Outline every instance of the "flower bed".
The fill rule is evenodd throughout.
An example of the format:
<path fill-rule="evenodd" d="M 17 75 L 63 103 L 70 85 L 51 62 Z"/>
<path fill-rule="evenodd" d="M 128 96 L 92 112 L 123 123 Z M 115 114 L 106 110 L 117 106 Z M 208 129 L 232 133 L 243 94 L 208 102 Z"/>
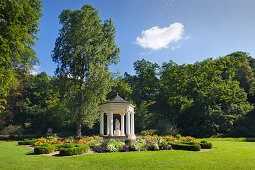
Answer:
<path fill-rule="evenodd" d="M 137 137 L 138 138 L 134 141 L 128 140 L 107 140 L 99 139 L 96 141 L 90 143 L 90 148 L 99 153 L 108 152 L 118 152 L 139 151 L 149 151 L 166 150 L 170 150 L 172 149 L 181 150 L 200 151 L 201 149 L 200 143 L 194 138 L 189 136 L 185 137 L 179 137 L 179 138 L 172 136 L 163 136 L 165 137 L 155 135 L 151 136 L 152 135 L 145 135 L 147 136 L 143 136 Z"/>

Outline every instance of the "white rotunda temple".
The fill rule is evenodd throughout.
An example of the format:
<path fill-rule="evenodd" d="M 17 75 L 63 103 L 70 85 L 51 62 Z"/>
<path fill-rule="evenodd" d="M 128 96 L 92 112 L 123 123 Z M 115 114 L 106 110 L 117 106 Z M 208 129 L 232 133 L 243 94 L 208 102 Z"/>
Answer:
<path fill-rule="evenodd" d="M 135 134 L 134 117 L 134 111 L 135 105 L 123 99 L 117 94 L 118 95 L 106 103 L 100 104 L 100 136 L 104 137 L 105 138 L 123 138 L 134 139 L 136 138 Z M 119 122 L 116 118 L 115 125 L 115 129 L 114 126 L 114 122 L 113 115 L 118 113 L 121 117 L 121 122 Z M 105 132 L 104 117 L 105 113 L 107 116 L 106 135 Z"/>

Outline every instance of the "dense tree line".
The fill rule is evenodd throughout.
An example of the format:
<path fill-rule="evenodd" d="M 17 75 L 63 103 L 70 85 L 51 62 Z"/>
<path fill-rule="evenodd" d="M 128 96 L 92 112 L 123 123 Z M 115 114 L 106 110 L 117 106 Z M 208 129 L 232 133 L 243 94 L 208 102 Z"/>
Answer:
<path fill-rule="evenodd" d="M 147 129 L 157 129 L 159 134 L 174 134 L 178 133 L 200 137 L 206 137 L 215 135 L 230 136 L 254 136 L 254 119 L 252 119 L 253 114 L 254 102 L 254 59 L 246 53 L 242 52 L 237 52 L 215 59 L 210 58 L 194 64 L 189 64 L 179 65 L 171 61 L 163 63 L 160 68 L 156 63 L 152 63 L 143 59 L 134 63 L 134 68 L 136 75 L 130 75 L 126 72 L 123 78 L 118 81 L 126 84 L 126 92 L 122 93 L 124 88 L 118 84 L 114 90 L 125 98 L 129 98 L 137 105 L 136 114 L 136 129 L 139 131 Z M 244 123 L 247 119 L 249 126 Z M 131 94 L 125 93 L 132 90 Z"/>
<path fill-rule="evenodd" d="M 136 109 L 135 126 L 138 134 L 141 130 L 152 129 L 156 129 L 158 134 L 175 134 L 180 133 L 184 135 L 190 135 L 198 137 L 206 137 L 215 135 L 228 136 L 254 136 L 255 125 L 254 106 L 254 86 L 255 84 L 253 63 L 254 59 L 244 52 L 237 52 L 215 59 L 209 59 L 193 64 L 189 64 L 179 65 L 171 61 L 163 63 L 161 67 L 154 63 L 144 60 L 139 60 L 134 63 L 135 76 L 126 73 L 122 76 L 116 76 L 112 90 L 108 93 L 107 98 L 110 99 L 118 93 L 121 97 L 132 102 L 136 105 Z M 1 114 L 1 129 L 4 129 L 10 125 L 18 125 L 23 128 L 23 133 L 45 133 L 48 127 L 53 127 L 55 132 L 64 134 L 75 134 L 76 120 L 72 115 L 72 111 L 68 108 L 73 99 L 66 97 L 73 93 L 73 80 L 60 77 L 53 77 L 49 76 L 45 73 L 41 73 L 37 75 L 30 75 L 29 79 L 24 76 L 20 75 L 20 84 L 19 88 L 11 90 L 7 98 L 8 106 L 6 110 Z M 84 135 L 98 134 L 98 116 L 92 124 L 86 124 L 82 127 L 86 129 Z"/>

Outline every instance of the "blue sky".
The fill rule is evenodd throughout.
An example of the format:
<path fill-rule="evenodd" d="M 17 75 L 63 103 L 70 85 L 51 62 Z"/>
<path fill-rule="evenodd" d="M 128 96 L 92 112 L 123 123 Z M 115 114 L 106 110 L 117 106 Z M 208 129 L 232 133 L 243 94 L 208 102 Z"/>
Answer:
<path fill-rule="evenodd" d="M 41 25 L 40 27 L 39 40 L 34 48 L 40 61 L 40 65 L 33 70 L 38 73 L 44 71 L 53 76 L 57 65 L 52 61 L 51 56 L 55 45 L 55 41 L 58 36 L 58 31 L 61 27 L 58 17 L 63 9 L 68 9 L 75 10 L 81 8 L 84 4 L 89 4 L 98 9 L 102 20 L 112 18 L 116 29 L 116 43 L 121 48 L 120 61 L 117 65 L 111 67 L 111 71 L 116 72 L 118 69 L 123 75 L 125 71 L 134 75 L 133 64 L 136 60 L 144 59 L 160 64 L 172 60 L 178 64 L 193 63 L 211 57 L 215 58 L 221 56 L 237 51 L 249 52 L 251 56 L 255 57 L 255 1 L 253 0 L 43 0 L 43 17 L 40 21 Z"/>

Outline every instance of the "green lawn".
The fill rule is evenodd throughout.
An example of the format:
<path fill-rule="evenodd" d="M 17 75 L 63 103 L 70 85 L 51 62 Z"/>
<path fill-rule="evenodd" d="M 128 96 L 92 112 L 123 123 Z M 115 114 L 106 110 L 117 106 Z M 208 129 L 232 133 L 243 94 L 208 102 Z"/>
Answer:
<path fill-rule="evenodd" d="M 117 153 L 107 153 L 99 154 L 99 153 L 74 157 L 52 157 L 37 155 L 25 155 L 31 151 L 33 151 L 25 146 L 17 146 L 17 142 L 0 142 L 0 169 L 76 169 L 80 168 L 85 169 L 113 169 L 157 169 L 222 169 L 255 169 L 255 142 L 245 142 L 223 141 L 211 141 L 217 149 L 207 152 L 179 151 L 169 150 L 171 151 L 155 151 L 139 152 Z"/>

